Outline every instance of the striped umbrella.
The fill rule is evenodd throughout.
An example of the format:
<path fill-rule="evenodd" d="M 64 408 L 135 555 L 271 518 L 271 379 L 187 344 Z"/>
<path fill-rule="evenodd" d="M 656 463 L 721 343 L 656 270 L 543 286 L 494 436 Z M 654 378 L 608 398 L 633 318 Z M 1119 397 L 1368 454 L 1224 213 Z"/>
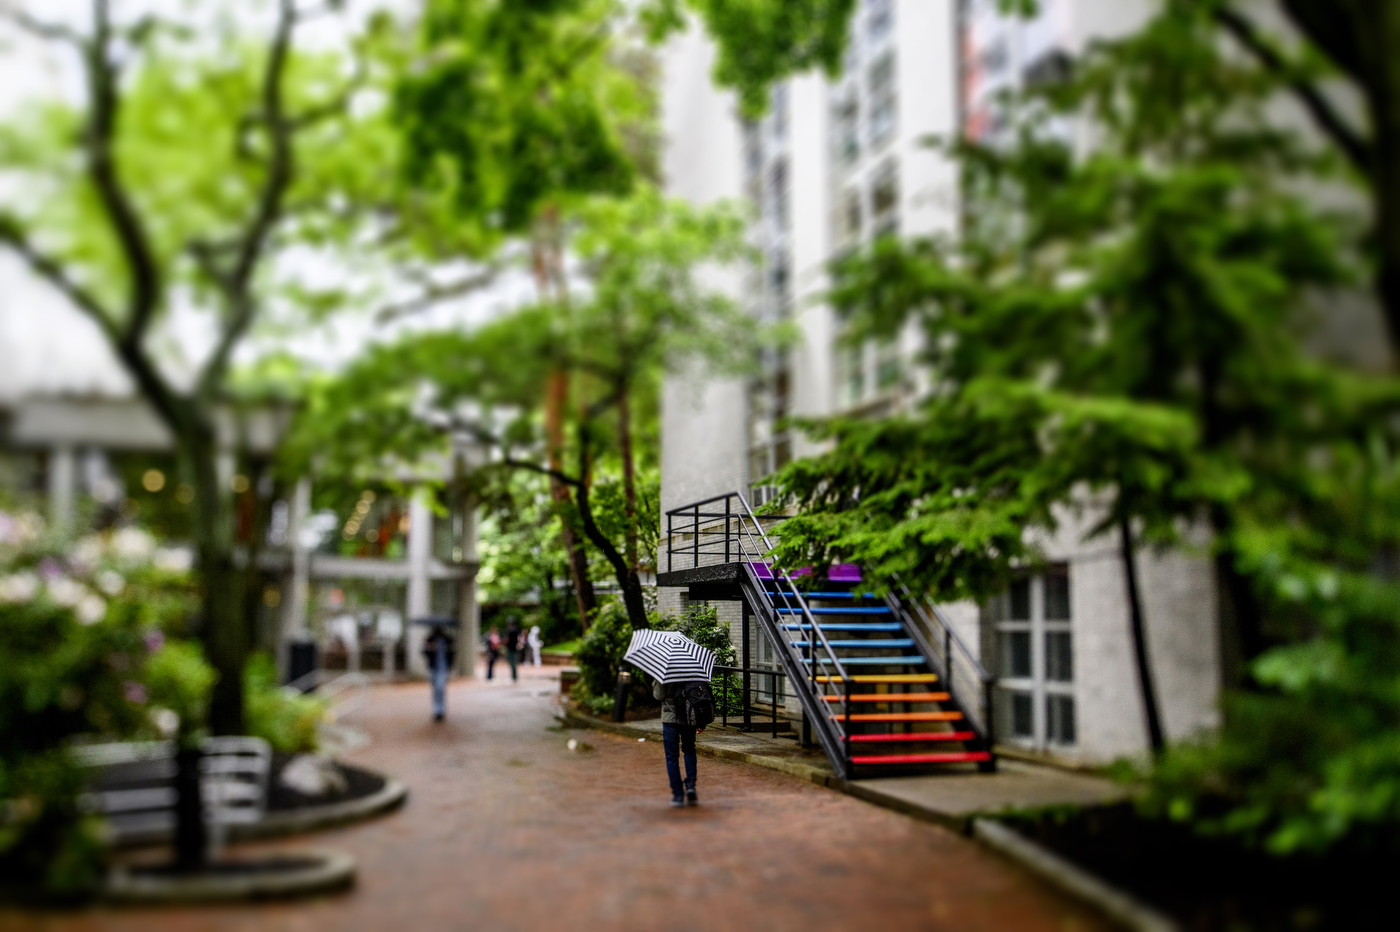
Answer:
<path fill-rule="evenodd" d="M 715 653 L 678 632 L 646 629 L 633 632 L 631 643 L 623 659 L 639 668 L 663 684 L 702 680 L 709 681 L 717 658 Z"/>

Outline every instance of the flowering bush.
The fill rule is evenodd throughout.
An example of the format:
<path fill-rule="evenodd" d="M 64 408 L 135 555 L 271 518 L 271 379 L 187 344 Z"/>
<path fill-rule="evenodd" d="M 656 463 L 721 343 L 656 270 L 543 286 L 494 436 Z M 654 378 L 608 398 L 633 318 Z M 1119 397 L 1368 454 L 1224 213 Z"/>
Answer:
<path fill-rule="evenodd" d="M 190 560 L 183 551 L 161 548 L 148 533 L 129 528 L 88 536 L 66 549 L 37 515 L 0 513 L 0 877 L 3 884 L 62 895 L 78 894 L 98 879 L 100 844 L 93 824 L 77 810 L 75 799 L 81 777 L 68 759 L 67 747 L 79 739 L 106 740 L 195 734 L 213 675 L 194 647 L 167 639 L 192 613 L 197 603 L 189 576 Z"/>

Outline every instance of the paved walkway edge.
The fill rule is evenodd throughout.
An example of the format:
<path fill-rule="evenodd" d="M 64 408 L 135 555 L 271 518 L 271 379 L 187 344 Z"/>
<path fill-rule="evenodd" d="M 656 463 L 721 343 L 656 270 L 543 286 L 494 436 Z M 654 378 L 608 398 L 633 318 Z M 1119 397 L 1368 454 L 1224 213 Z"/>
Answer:
<path fill-rule="evenodd" d="M 978 818 L 973 821 L 973 836 L 1061 889 L 1096 907 L 1110 918 L 1137 932 L 1181 932 L 1181 926 L 1168 917 L 1003 824 L 992 819 Z"/>
<path fill-rule="evenodd" d="M 708 746 L 697 741 L 697 752 L 707 756 L 738 761 L 782 772 L 918 819 L 938 824 L 962 834 L 970 834 L 982 843 L 1019 864 L 1066 893 L 1096 908 L 1109 918 L 1136 932 L 1181 932 L 1181 927 L 1174 921 L 999 822 L 986 818 L 968 817 L 962 818 L 936 811 L 885 793 L 874 787 L 855 781 L 846 781 L 823 769 L 776 758 Z M 593 729 L 626 737 L 655 739 L 654 733 L 626 724 L 594 719 L 566 710 L 560 715 L 565 724 L 572 727 Z"/>

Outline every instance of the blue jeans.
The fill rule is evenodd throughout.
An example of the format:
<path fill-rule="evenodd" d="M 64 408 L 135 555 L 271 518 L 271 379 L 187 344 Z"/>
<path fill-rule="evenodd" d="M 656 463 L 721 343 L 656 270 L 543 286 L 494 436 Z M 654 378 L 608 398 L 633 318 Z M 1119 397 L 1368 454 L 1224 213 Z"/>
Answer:
<path fill-rule="evenodd" d="M 448 676 L 448 668 L 445 657 L 440 654 L 435 657 L 431 675 L 433 710 L 434 716 L 439 717 L 445 715 L 445 692 Z"/>
<path fill-rule="evenodd" d="M 663 723 L 663 744 L 668 774 L 673 796 L 677 798 L 683 797 L 687 791 L 694 791 L 696 783 L 697 766 L 695 745 L 696 729 L 692 726 L 685 726 L 672 723 Z M 678 757 L 683 750 L 686 772 L 686 780 L 682 781 Z"/>

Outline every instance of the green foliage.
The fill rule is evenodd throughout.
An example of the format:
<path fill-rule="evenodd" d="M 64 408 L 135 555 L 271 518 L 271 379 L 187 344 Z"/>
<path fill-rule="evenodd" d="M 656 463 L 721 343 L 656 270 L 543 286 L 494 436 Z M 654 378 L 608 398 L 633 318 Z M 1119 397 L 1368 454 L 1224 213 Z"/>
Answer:
<path fill-rule="evenodd" d="M 405 176 L 416 189 L 445 193 L 453 207 L 455 231 L 470 251 L 498 244 L 501 235 L 527 230 L 543 206 L 569 202 L 587 194 L 625 194 L 633 183 L 637 168 L 627 140 L 649 134 L 654 106 L 649 85 L 620 61 L 619 39 L 609 35 L 621 25 L 623 9 L 611 0 L 560 0 L 542 3 L 518 3 L 501 0 L 432 0 L 422 20 L 423 58 L 401 78 L 395 90 L 394 113 L 406 143 Z"/>
<path fill-rule="evenodd" d="M 1236 832 L 1278 851 L 1324 846 L 1350 833 L 1399 825 L 1395 682 L 1400 673 L 1395 624 L 1400 588 L 1377 572 L 1376 557 L 1400 547 L 1400 381 L 1357 373 L 1308 355 L 1303 319 L 1330 310 L 1322 297 L 1359 281 L 1365 258 L 1358 218 L 1326 212 L 1307 191 L 1346 184 L 1327 156 L 1267 118 L 1267 107 L 1285 85 L 1279 77 L 1221 49 L 1210 9 L 1172 2 L 1143 31 L 1091 49 L 1065 82 L 1032 93 L 1020 113 L 1019 135 L 1009 146 L 959 145 L 970 209 L 961 241 L 881 242 L 837 268 L 833 299 L 855 340 L 892 335 L 912 321 L 922 329 L 931 393 L 908 415 L 879 422 L 839 420 L 804 425 L 831 452 L 790 465 L 776 478 L 802 513 L 784 524 L 775 557 L 786 566 L 858 561 L 880 579 L 895 574 L 939 600 L 984 599 L 1003 587 L 1012 569 L 1040 559 L 1034 541 L 1054 532 L 1065 515 L 1089 514 L 1091 536 L 1129 519 L 1153 543 L 1189 546 L 1189 534 L 1208 531 L 1222 590 L 1244 634 L 1249 694 L 1229 699 L 1220 743 L 1174 751 L 1158 770 L 1160 807 L 1210 830 Z M 1066 119 L 1092 123 L 1095 147 L 1079 152 L 1055 124 Z"/>
<path fill-rule="evenodd" d="M 245 720 L 248 734 L 266 740 L 275 750 L 293 753 L 316 751 L 318 740 L 317 726 L 325 718 L 325 704 L 317 698 L 298 694 L 278 685 L 276 663 L 264 653 L 251 657 L 245 668 Z"/>
<path fill-rule="evenodd" d="M 613 600 L 604 604 L 599 610 L 575 652 L 575 660 L 580 670 L 580 683 L 584 686 L 588 696 L 607 701 L 607 708 L 612 709 L 618 674 L 623 668 L 623 657 L 630 643 L 633 629 L 621 600 Z"/>
<path fill-rule="evenodd" d="M 759 115 L 767 108 L 769 85 L 791 74 L 819 68 L 834 78 L 839 73 L 848 39 L 850 19 L 856 8 L 856 0 L 653 0 L 644 8 L 643 21 L 654 41 L 685 27 L 684 5 L 694 9 L 720 47 L 713 74 L 715 82 L 738 91 L 744 112 L 751 116 Z"/>

